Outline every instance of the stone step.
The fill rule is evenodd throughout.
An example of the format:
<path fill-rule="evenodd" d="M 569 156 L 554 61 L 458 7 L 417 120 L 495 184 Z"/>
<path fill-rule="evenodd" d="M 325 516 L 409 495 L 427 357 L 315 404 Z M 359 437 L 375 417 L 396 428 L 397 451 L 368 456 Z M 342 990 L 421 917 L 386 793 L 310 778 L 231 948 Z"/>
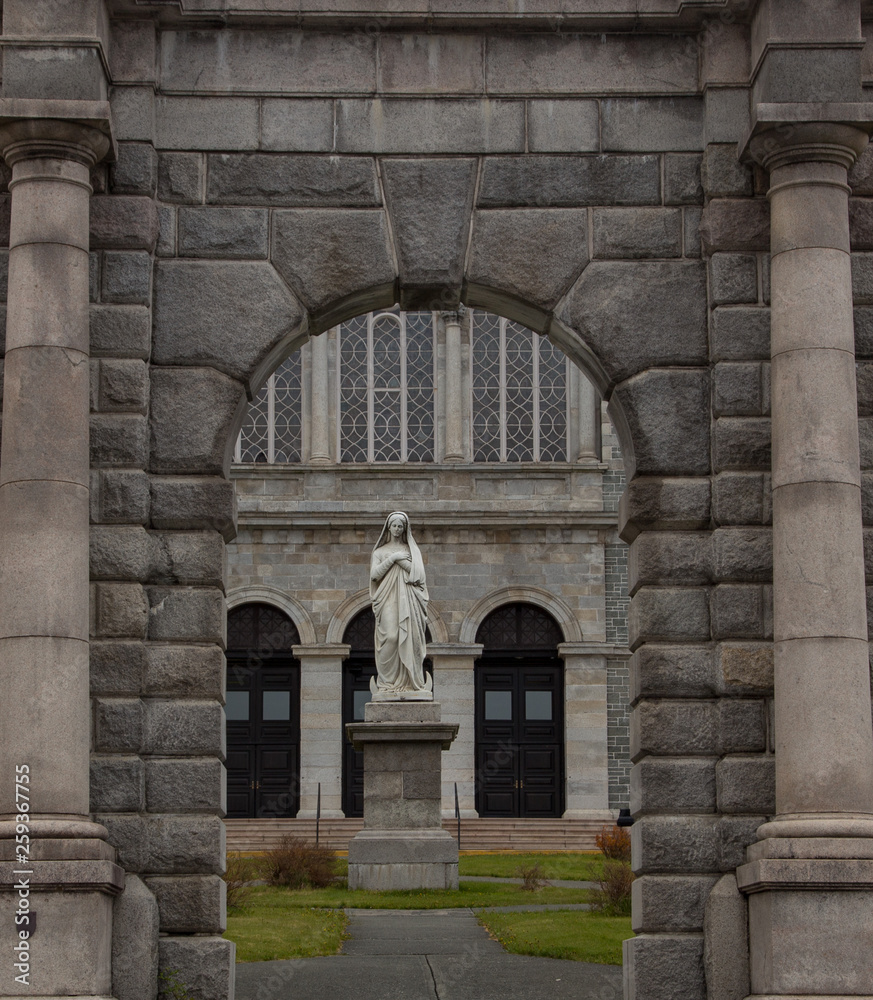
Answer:
<path fill-rule="evenodd" d="M 596 850 L 595 838 L 604 825 L 601 821 L 549 819 L 541 820 L 506 819 L 461 819 L 461 850 L 508 850 L 527 851 L 550 850 Z M 226 821 L 228 851 L 265 851 L 277 845 L 281 837 L 288 834 L 311 841 L 315 841 L 316 823 L 310 819 L 230 819 Z M 319 844 L 334 850 L 347 850 L 349 841 L 363 826 L 362 819 L 323 819 L 319 829 Z M 443 821 L 443 827 L 454 836 L 457 832 L 457 822 L 452 819 Z"/>

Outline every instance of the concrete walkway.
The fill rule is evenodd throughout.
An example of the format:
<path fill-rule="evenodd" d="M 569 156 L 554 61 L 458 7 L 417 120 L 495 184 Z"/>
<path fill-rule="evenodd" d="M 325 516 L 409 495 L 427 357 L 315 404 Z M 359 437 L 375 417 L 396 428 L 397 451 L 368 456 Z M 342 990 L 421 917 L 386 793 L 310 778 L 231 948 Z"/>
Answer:
<path fill-rule="evenodd" d="M 236 1000 L 466 1000 L 621 1000 L 621 970 L 617 967 L 507 954 L 481 927 L 470 909 L 426 910 L 348 910 L 350 935 L 339 956 L 321 958 L 238 964 Z"/>

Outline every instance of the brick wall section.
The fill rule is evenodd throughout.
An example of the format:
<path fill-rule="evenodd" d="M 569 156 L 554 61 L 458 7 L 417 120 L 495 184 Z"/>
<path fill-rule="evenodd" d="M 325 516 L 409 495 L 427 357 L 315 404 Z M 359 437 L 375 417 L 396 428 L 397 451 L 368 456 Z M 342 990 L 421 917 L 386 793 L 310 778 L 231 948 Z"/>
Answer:
<path fill-rule="evenodd" d="M 614 809 L 629 807 L 630 755 L 629 712 L 629 668 L 626 661 L 617 659 L 607 661 L 608 756 L 609 764 L 609 808 Z"/>
<path fill-rule="evenodd" d="M 630 749 L 629 724 L 629 708 L 630 696 L 628 663 L 624 660 L 614 659 L 607 662 L 608 751 L 609 767 L 609 807 L 615 809 L 629 807 Z M 627 619 L 628 599 L 628 549 L 623 542 L 605 545 L 604 551 L 607 642 L 621 647 L 628 643 Z M 618 473 L 622 478 L 621 488 L 625 487 L 623 474 Z"/>
<path fill-rule="evenodd" d="M 607 544 L 604 549 L 606 621 L 606 642 L 625 647 L 628 641 L 627 621 L 628 603 L 628 583 L 627 546 L 623 543 L 617 542 L 613 544 Z"/>

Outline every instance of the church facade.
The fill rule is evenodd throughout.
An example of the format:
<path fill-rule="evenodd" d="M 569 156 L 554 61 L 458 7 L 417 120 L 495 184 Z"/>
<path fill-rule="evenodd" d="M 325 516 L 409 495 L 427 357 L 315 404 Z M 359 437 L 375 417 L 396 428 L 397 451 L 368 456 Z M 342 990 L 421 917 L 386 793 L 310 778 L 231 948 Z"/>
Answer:
<path fill-rule="evenodd" d="M 443 813 L 454 816 L 456 787 L 461 817 L 588 819 L 577 835 L 578 846 L 593 846 L 593 831 L 629 805 L 627 549 L 617 536 L 617 504 L 624 482 L 618 443 L 594 386 L 558 348 L 523 326 L 479 310 L 408 312 L 395 309 L 353 319 L 312 340 L 279 367 L 252 405 L 236 446 L 232 471 L 239 503 L 239 533 L 228 549 L 228 817 L 314 817 L 320 799 L 322 818 L 361 816 L 362 764 L 343 735 L 345 723 L 361 720 L 375 666 L 369 587 L 370 553 L 389 510 L 406 510 L 427 562 L 430 626 L 428 661 L 444 720 L 460 724 L 459 736 L 443 759 Z M 260 671 L 291 657 L 289 716 L 296 750 L 282 761 L 255 741 L 261 708 L 246 673 L 235 683 L 236 666 L 257 657 Z M 291 620 L 297 637 L 270 642 L 252 632 L 253 615 L 272 617 L 279 610 Z M 237 687 L 243 720 L 232 718 Z"/>

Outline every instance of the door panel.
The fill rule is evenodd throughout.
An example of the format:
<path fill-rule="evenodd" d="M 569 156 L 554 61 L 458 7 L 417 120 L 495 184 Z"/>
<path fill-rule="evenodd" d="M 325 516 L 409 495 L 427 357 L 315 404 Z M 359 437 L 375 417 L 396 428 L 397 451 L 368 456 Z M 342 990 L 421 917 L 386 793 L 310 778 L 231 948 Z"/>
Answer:
<path fill-rule="evenodd" d="M 227 679 L 228 687 L 226 708 L 228 817 L 251 817 L 260 816 L 287 817 L 296 815 L 299 802 L 299 663 L 289 657 L 274 655 L 270 663 L 257 670 L 248 665 L 248 656 L 229 653 Z"/>
<path fill-rule="evenodd" d="M 525 663 L 523 656 L 486 654 L 476 666 L 476 716 L 477 808 L 481 816 L 526 817 L 557 817 L 563 813 L 563 668 L 555 658 L 536 656 L 534 662 Z"/>
<path fill-rule="evenodd" d="M 343 723 L 364 720 L 364 705 L 370 701 L 370 678 L 376 675 L 375 656 L 360 654 L 348 658 L 343 671 Z M 343 812 L 348 817 L 363 817 L 364 769 L 362 752 L 354 750 L 344 730 L 343 783 Z"/>
<path fill-rule="evenodd" d="M 228 746 L 226 761 L 227 783 L 227 816 L 254 816 L 254 792 L 252 775 L 254 774 L 255 746 Z"/>

